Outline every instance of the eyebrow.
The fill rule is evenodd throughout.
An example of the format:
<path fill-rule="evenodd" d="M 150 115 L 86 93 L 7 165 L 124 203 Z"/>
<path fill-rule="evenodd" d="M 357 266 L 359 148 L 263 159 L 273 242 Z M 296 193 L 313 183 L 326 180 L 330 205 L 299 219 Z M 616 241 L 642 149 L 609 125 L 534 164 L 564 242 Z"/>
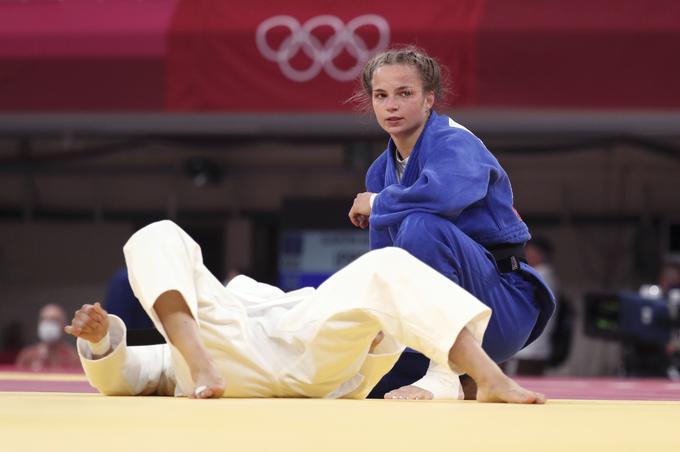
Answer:
<path fill-rule="evenodd" d="M 397 91 L 407 89 L 413 89 L 413 87 L 408 85 L 403 85 L 405 86 L 400 86 L 395 89 Z M 386 91 L 385 89 L 379 88 L 375 88 L 374 87 L 373 92 L 380 91 Z"/>

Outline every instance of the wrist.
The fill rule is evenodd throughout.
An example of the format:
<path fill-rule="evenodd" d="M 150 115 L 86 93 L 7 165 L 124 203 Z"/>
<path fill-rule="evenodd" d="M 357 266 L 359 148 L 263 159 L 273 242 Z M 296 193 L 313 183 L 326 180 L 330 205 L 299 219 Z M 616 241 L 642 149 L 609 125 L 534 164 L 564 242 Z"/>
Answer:
<path fill-rule="evenodd" d="M 103 338 L 96 342 L 92 342 L 88 341 L 87 344 L 91 352 L 95 355 L 104 355 L 109 352 L 111 347 L 110 336 L 109 332 L 107 331 Z"/>
<path fill-rule="evenodd" d="M 371 210 L 372 210 L 375 199 L 377 197 L 377 193 L 372 193 L 369 198 L 369 206 Z"/>

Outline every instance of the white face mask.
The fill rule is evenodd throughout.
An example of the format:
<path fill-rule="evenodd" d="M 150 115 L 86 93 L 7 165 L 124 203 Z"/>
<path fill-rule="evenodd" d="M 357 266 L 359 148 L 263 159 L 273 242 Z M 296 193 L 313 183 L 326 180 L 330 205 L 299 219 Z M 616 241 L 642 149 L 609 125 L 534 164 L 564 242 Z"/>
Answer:
<path fill-rule="evenodd" d="M 62 331 L 61 324 L 54 320 L 43 320 L 39 322 L 38 329 L 38 336 L 40 341 L 50 343 L 56 342 L 60 339 L 62 335 Z"/>

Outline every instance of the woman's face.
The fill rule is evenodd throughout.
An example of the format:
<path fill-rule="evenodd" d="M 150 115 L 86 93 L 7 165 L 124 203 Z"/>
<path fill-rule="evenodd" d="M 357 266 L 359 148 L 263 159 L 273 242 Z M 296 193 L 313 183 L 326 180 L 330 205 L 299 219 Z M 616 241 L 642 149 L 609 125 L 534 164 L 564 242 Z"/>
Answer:
<path fill-rule="evenodd" d="M 395 139 L 407 138 L 414 134 L 419 134 L 425 124 L 430 110 L 434 102 L 434 92 L 423 92 L 423 84 L 420 76 L 415 67 L 402 64 L 382 65 L 374 71 L 372 79 L 372 104 L 377 120 L 381 127 Z"/>

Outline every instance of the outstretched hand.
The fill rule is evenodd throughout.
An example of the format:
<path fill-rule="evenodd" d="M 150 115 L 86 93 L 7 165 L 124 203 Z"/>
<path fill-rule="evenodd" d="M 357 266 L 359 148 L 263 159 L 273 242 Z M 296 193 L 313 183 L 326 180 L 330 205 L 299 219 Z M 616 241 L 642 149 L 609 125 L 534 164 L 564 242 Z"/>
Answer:
<path fill-rule="evenodd" d="M 82 338 L 92 343 L 96 343 L 103 339 L 108 331 L 109 325 L 107 312 L 101 306 L 98 302 L 93 305 L 88 304 L 83 305 L 80 309 L 76 311 L 70 325 L 65 326 L 64 331 L 76 337 Z"/>

